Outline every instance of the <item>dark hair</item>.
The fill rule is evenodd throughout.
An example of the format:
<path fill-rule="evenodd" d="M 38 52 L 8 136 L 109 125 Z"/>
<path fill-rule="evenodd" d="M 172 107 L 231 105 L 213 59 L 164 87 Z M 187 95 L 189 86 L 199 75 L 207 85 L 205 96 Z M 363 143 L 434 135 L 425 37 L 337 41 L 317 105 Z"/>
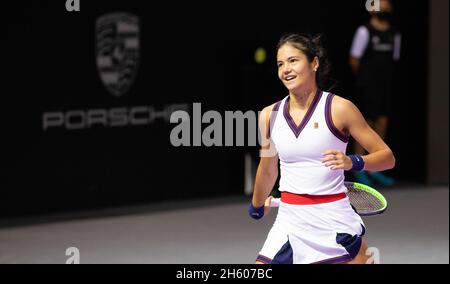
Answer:
<path fill-rule="evenodd" d="M 281 48 L 284 44 L 290 44 L 304 53 L 308 59 L 309 63 L 313 61 L 316 56 L 319 61 L 319 67 L 316 73 L 316 82 L 319 89 L 326 91 L 328 91 L 336 87 L 336 81 L 331 76 L 331 65 L 327 57 L 326 51 L 322 43 L 322 35 L 315 35 L 315 36 L 307 34 L 291 33 L 282 36 L 279 41 L 277 45 L 277 50 Z"/>

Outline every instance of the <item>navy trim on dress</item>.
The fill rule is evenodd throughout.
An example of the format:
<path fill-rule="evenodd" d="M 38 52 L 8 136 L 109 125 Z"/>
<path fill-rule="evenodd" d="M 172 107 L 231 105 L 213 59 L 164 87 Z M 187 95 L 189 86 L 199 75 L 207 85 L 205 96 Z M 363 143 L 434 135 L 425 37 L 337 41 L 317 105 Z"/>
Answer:
<path fill-rule="evenodd" d="M 349 136 L 342 133 L 335 125 L 332 119 L 332 114 L 331 110 L 332 100 L 334 96 L 335 95 L 330 93 L 327 98 L 326 102 L 325 113 L 325 117 L 327 125 L 330 131 L 340 140 L 345 143 L 349 143 Z"/>
<path fill-rule="evenodd" d="M 256 261 L 261 262 L 265 264 L 271 264 L 272 261 L 273 260 L 267 257 L 262 255 L 258 255 L 258 258 L 257 256 Z"/>
<path fill-rule="evenodd" d="M 297 126 L 295 122 L 291 116 L 288 109 L 290 96 L 287 98 L 285 102 L 284 109 L 284 116 L 289 126 L 293 132 L 297 139 L 300 134 L 312 116 L 322 96 L 323 92 L 319 90 L 318 90 L 311 104 L 301 122 L 300 125 Z"/>
<path fill-rule="evenodd" d="M 272 128 L 276 120 L 278 110 L 279 110 L 280 105 L 282 101 L 283 100 L 281 100 L 277 102 L 273 108 L 270 114 L 269 124 L 268 135 L 270 137 L 271 128 Z M 272 114 L 275 112 L 275 115 Z"/>

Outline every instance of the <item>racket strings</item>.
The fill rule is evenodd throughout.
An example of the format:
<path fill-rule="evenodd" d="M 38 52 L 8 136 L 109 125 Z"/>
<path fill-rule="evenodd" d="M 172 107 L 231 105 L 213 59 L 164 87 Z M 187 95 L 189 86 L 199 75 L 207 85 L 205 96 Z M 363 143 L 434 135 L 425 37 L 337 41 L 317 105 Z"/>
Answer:
<path fill-rule="evenodd" d="M 371 194 L 361 190 L 356 189 L 352 187 L 348 187 L 348 191 L 347 194 L 349 197 L 351 203 L 355 208 L 358 213 L 373 212 L 383 209 L 384 204 L 377 198 Z"/>

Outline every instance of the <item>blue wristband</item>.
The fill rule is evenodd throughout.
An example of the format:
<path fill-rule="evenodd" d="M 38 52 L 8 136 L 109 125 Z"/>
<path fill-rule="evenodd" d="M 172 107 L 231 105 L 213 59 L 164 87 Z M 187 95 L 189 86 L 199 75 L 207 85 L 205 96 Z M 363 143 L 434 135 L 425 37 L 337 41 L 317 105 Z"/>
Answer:
<path fill-rule="evenodd" d="M 352 166 L 351 171 L 358 171 L 358 172 L 363 170 L 365 165 L 365 163 L 363 159 L 360 155 L 349 155 L 349 157 L 352 161 Z"/>
<path fill-rule="evenodd" d="M 258 220 L 264 216 L 264 204 L 262 207 L 256 208 L 255 208 L 251 202 L 248 208 L 248 212 L 251 218 Z"/>

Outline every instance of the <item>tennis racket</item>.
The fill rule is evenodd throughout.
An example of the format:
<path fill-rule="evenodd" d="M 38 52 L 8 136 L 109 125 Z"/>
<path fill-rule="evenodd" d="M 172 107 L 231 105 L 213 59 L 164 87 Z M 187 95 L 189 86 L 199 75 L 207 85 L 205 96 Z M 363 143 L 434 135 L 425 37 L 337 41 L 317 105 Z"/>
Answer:
<path fill-rule="evenodd" d="M 363 184 L 354 182 L 346 182 L 344 183 L 348 190 L 347 195 L 349 198 L 351 204 L 356 212 L 361 216 L 370 216 L 380 214 L 386 210 L 388 205 L 387 201 L 383 195 L 373 188 Z M 280 198 L 273 198 L 270 205 L 272 207 L 278 207 L 280 202 Z"/>

